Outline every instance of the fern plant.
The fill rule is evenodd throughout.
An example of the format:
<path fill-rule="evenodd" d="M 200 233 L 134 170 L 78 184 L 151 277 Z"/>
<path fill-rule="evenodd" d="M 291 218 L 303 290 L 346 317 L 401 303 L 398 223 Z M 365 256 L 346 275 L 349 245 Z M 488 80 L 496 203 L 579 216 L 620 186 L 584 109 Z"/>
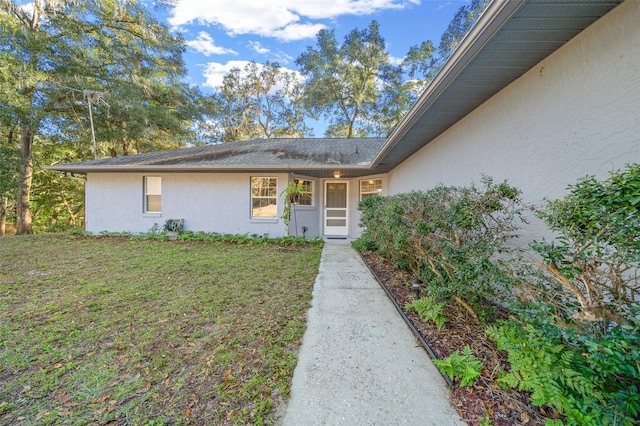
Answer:
<path fill-rule="evenodd" d="M 433 321 L 439 331 L 447 320 L 447 318 L 442 314 L 445 304 L 436 302 L 435 299 L 429 296 L 425 296 L 405 305 L 405 310 L 410 311 L 415 311 L 424 322 Z"/>
<path fill-rule="evenodd" d="M 585 426 L 614 425 L 627 426 L 636 425 L 640 414 L 638 354 L 638 328 L 622 329 L 612 329 L 609 334 L 599 339 L 593 339 L 587 336 L 572 336 L 572 332 L 549 325 L 537 328 L 532 325 L 522 326 L 512 319 L 487 328 L 487 335 L 497 343 L 499 349 L 507 351 L 511 370 L 499 378 L 501 384 L 531 393 L 531 401 L 535 406 L 550 405 L 563 415 L 565 424 Z M 560 422 L 547 421 L 547 426 L 554 426 Z"/>
<path fill-rule="evenodd" d="M 443 373 L 448 375 L 451 380 L 459 377 L 461 386 L 470 386 L 479 378 L 483 366 L 482 362 L 475 357 L 467 344 L 461 353 L 457 350 L 453 352 L 450 356 L 442 360 L 434 360 L 433 362 Z"/>

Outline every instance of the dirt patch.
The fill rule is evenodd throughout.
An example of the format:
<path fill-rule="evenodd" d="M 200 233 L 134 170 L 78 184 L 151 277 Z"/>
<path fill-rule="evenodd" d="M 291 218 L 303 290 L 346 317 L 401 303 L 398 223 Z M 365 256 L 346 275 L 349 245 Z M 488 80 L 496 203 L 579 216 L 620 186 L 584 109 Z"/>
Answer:
<path fill-rule="evenodd" d="M 451 394 L 451 401 L 465 422 L 470 425 L 480 425 L 489 420 L 493 426 L 516 425 L 543 425 L 546 419 L 556 418 L 554 411 L 548 407 L 536 407 L 531 404 L 527 394 L 513 389 L 503 389 L 498 383 L 499 374 L 509 368 L 506 353 L 498 350 L 494 342 L 485 335 L 483 324 L 475 322 L 461 310 L 452 305 L 444 311 L 447 321 L 439 331 L 433 323 L 426 323 L 419 318 L 415 312 L 404 312 L 439 360 L 445 358 L 456 350 L 461 350 L 468 344 L 475 355 L 484 365 L 480 378 L 472 387 L 461 387 L 455 382 Z M 401 307 L 414 300 L 415 296 L 409 284 L 413 277 L 406 272 L 394 268 L 378 254 L 369 252 L 362 255 L 366 263 Z"/>

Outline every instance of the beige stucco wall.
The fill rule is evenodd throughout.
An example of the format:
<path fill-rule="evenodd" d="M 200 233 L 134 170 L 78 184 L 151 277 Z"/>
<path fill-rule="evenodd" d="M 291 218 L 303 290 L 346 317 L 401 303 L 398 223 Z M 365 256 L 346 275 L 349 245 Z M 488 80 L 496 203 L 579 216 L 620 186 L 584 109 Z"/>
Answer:
<path fill-rule="evenodd" d="M 86 230 L 93 233 L 108 231 L 146 232 L 155 224 L 162 226 L 167 219 L 181 218 L 185 220 L 185 230 L 234 234 L 245 233 L 262 235 L 267 234 L 273 237 L 283 236 L 286 231 L 281 217 L 283 205 L 280 196 L 278 202 L 278 213 L 276 219 L 250 219 L 250 176 L 278 177 L 278 195 L 283 192 L 287 184 L 289 176 L 285 173 L 254 174 L 168 173 L 90 173 L 86 185 Z M 143 214 L 143 176 L 162 176 L 162 214 Z"/>
<path fill-rule="evenodd" d="M 473 181 L 479 184 L 482 173 L 499 181 L 505 179 L 523 191 L 525 202 L 540 205 L 545 197 L 556 198 L 566 193 L 566 187 L 585 175 L 607 176 L 610 170 L 621 168 L 628 162 L 640 162 L 640 1 L 629 0 L 605 16 L 407 160 L 389 174 L 389 193 L 398 193 L 433 187 L 440 182 L 452 185 L 467 185 Z M 523 230 L 524 242 L 546 231 L 539 222 Z"/>

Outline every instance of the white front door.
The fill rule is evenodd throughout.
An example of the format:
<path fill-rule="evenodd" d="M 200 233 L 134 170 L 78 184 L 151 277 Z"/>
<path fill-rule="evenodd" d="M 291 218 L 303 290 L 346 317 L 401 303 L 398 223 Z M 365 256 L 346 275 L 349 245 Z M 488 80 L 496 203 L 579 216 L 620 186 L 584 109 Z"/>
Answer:
<path fill-rule="evenodd" d="M 329 180 L 325 181 L 324 202 L 324 235 L 331 235 L 344 236 L 348 235 L 348 208 L 347 204 L 348 196 L 348 183 L 345 181 Z"/>

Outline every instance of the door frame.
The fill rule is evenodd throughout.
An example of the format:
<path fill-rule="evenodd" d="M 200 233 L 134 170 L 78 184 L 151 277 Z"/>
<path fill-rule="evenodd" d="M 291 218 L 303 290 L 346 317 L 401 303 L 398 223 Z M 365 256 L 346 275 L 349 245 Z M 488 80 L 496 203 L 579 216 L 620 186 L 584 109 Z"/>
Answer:
<path fill-rule="evenodd" d="M 323 199 L 322 222 L 322 229 L 323 235 L 348 236 L 349 234 L 349 180 L 325 179 L 323 185 Z M 327 225 L 327 209 L 328 184 L 341 183 L 345 184 L 346 193 L 345 194 L 345 208 L 344 206 L 345 214 L 345 223 L 344 227 L 332 226 Z"/>

